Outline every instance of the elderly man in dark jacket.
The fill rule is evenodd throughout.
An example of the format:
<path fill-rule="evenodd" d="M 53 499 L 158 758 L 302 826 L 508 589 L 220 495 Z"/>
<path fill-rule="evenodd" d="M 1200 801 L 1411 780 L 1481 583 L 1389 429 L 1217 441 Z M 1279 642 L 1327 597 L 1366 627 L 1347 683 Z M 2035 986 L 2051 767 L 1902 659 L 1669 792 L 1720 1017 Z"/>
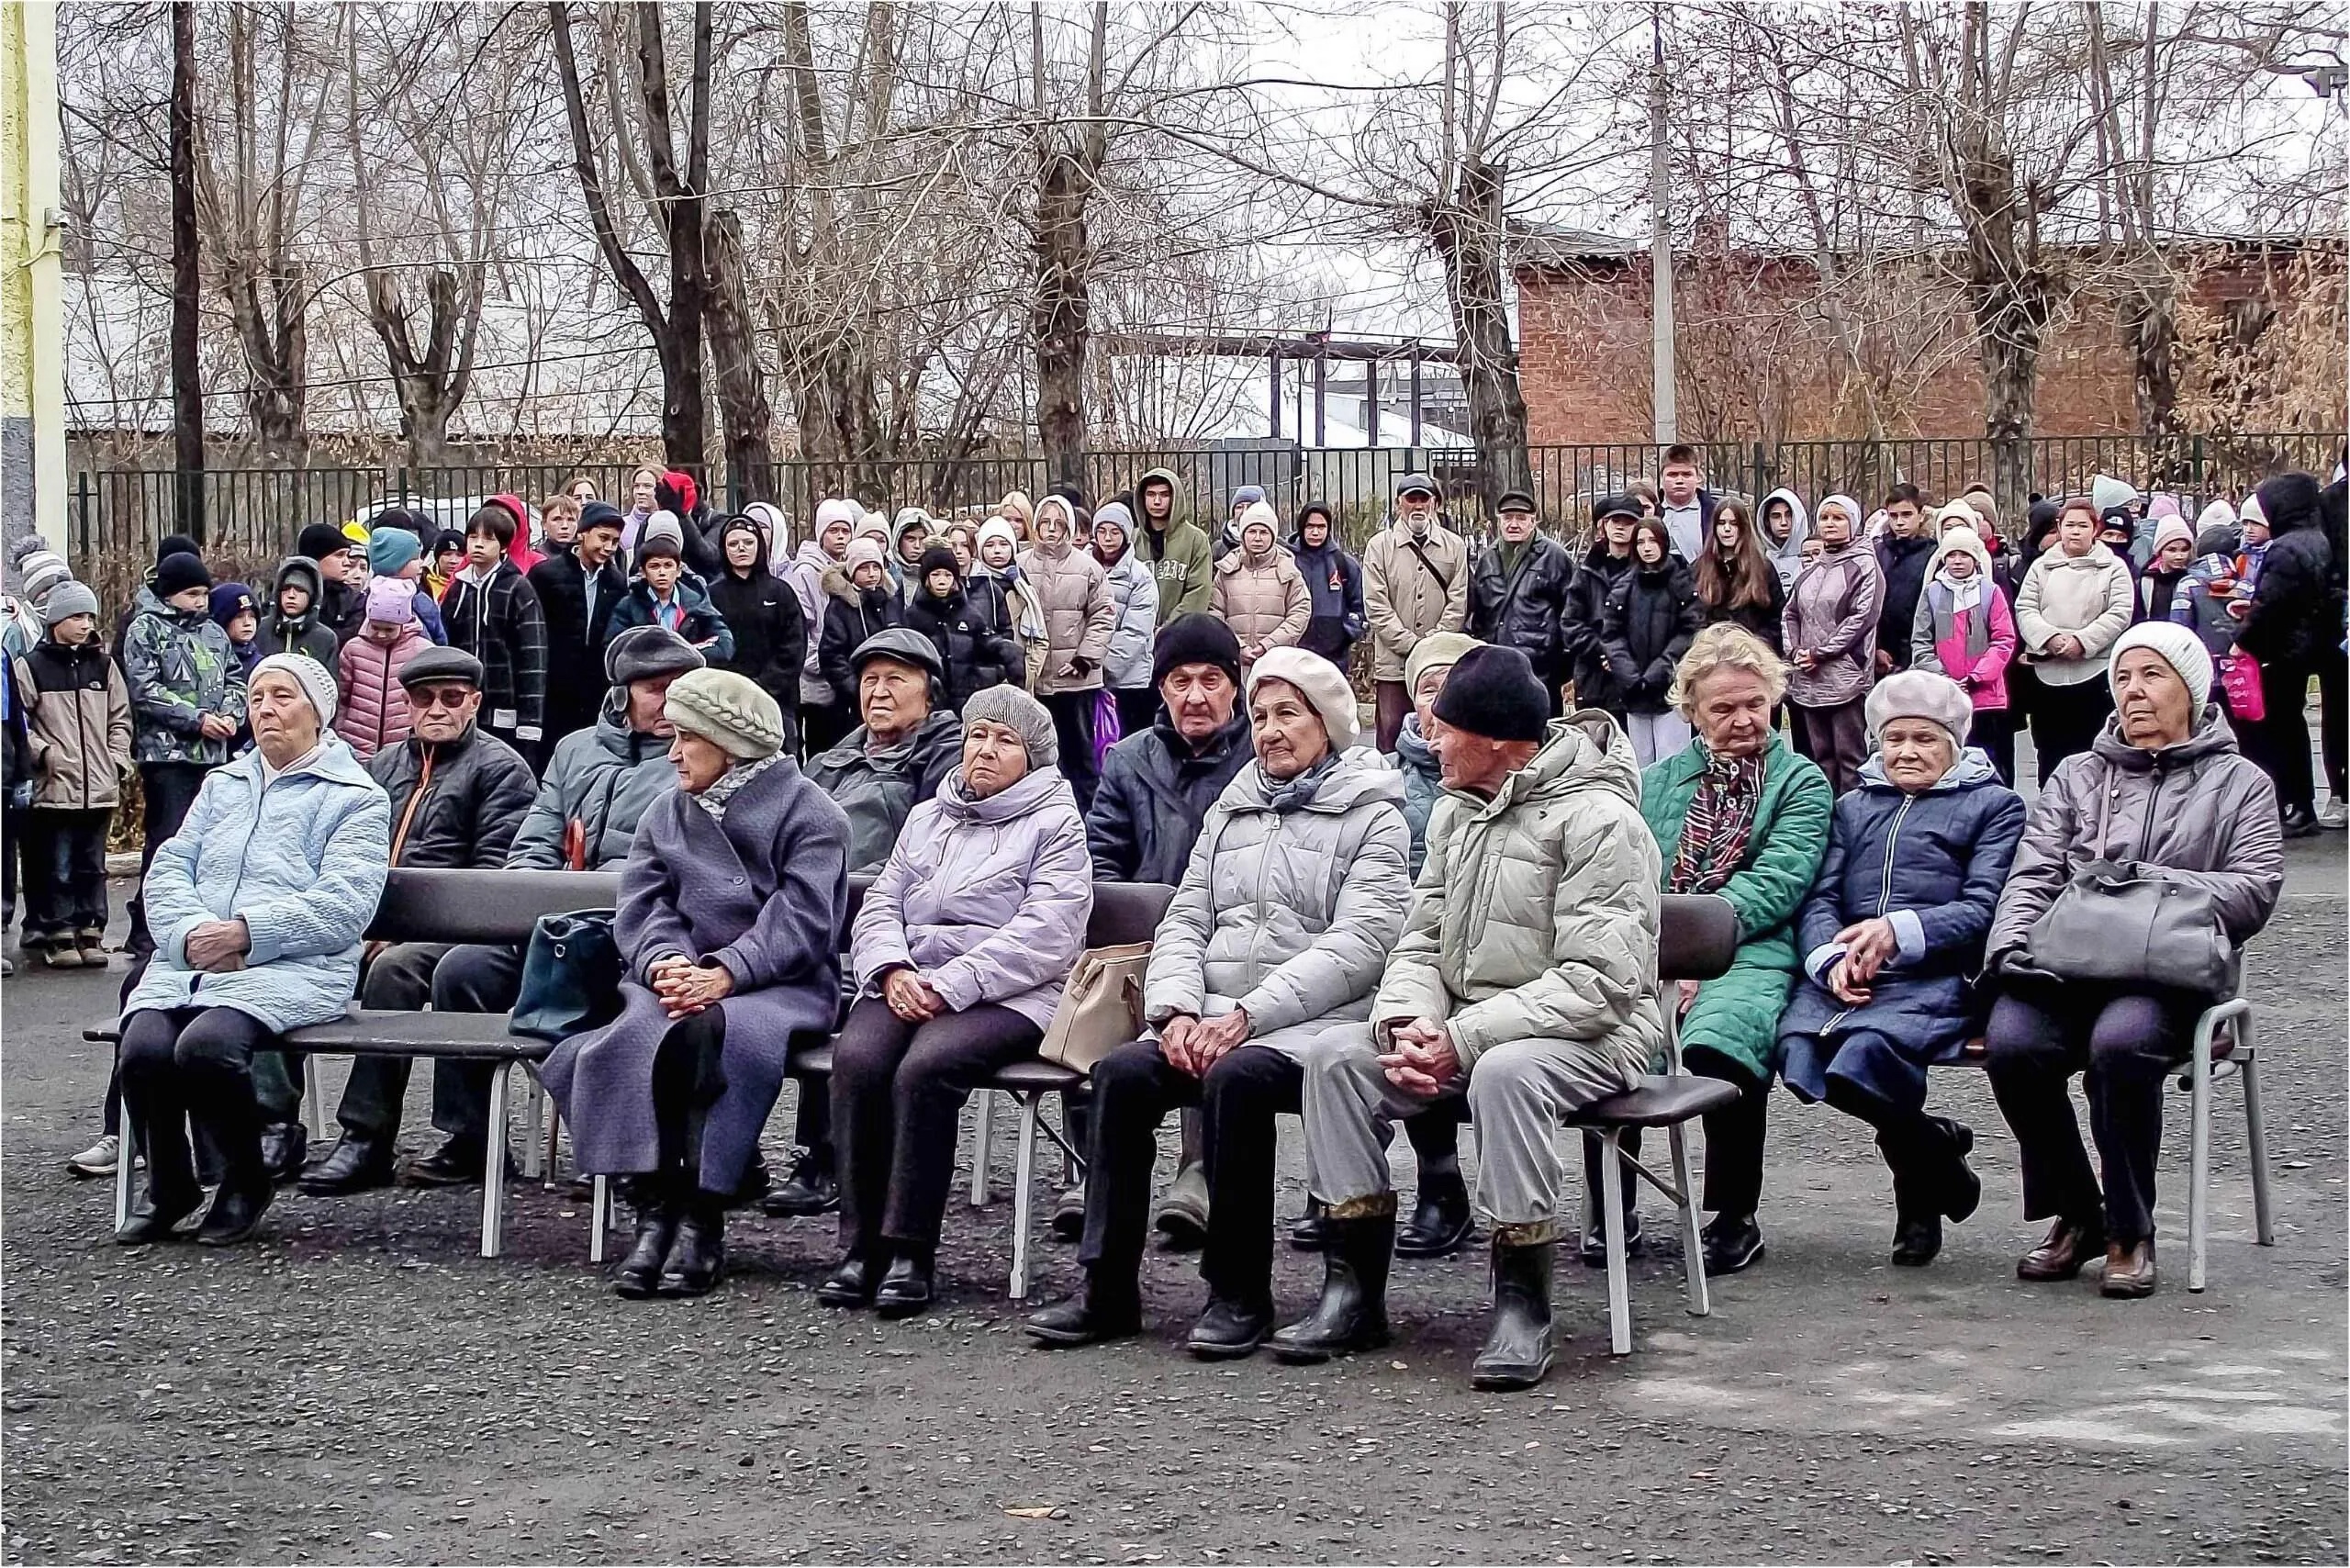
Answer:
<path fill-rule="evenodd" d="M 1240 677 L 1239 644 L 1228 626 L 1211 614 L 1181 616 L 1159 630 L 1154 644 L 1153 681 L 1163 700 L 1163 711 L 1154 726 L 1113 744 L 1105 756 L 1102 779 L 1087 816 L 1087 834 L 1096 880 L 1180 884 L 1207 810 L 1252 757 L 1248 718 L 1237 711 Z"/>
<path fill-rule="evenodd" d="M 1633 528 L 1642 514 L 1638 500 L 1628 495 L 1611 495 L 1595 502 L 1595 527 L 1598 533 L 1569 586 L 1562 624 L 1564 650 L 1572 673 L 1577 707 L 1601 709 L 1611 712 L 1621 725 L 1626 721 L 1625 695 L 1611 670 L 1604 638 L 1607 600 L 1616 587 L 1637 567 L 1632 547 Z"/>
<path fill-rule="evenodd" d="M 395 868 L 493 869 L 501 866 L 535 791 L 534 779 L 520 755 L 476 722 L 483 697 L 480 662 L 459 650 L 435 647 L 416 655 L 399 677 L 414 714 L 414 732 L 404 744 L 379 751 L 367 768 L 389 797 L 394 827 L 389 863 Z M 303 1190 L 319 1194 L 347 1193 L 388 1184 L 393 1175 L 397 1137 L 412 1058 L 363 1055 L 355 1059 L 338 1114 L 343 1137 L 326 1160 L 301 1178 Z M 434 970 L 454 945 L 427 942 L 369 946 L 360 991 L 363 1007 L 418 1011 L 431 999 Z M 436 1125 L 453 1135 L 463 1129 L 450 1062 L 436 1066 Z"/>
<path fill-rule="evenodd" d="M 2266 522 L 2271 537 L 2237 645 L 2261 666 L 2266 711 L 2264 742 L 2275 779 L 2286 836 L 2307 836 L 2316 831 L 2315 784 L 2305 712 L 2308 681 L 2320 675 L 2325 720 L 2340 734 L 2345 565 L 2339 542 L 2323 525 L 2319 483 L 2307 473 L 2276 475 L 2260 485 L 2244 510 Z M 2328 774 L 2339 773 L 2338 738 L 2328 745 Z M 2336 776 L 2332 782 L 2338 807 L 2344 782 Z"/>
<path fill-rule="evenodd" d="M 1524 651 L 1553 697 L 1554 714 L 1561 711 L 1561 689 L 1574 673 L 1566 642 L 1566 619 L 1575 565 L 1565 546 L 1541 533 L 1534 498 L 1525 491 L 1509 491 L 1496 500 L 1500 539 L 1481 548 L 1472 561 L 1467 633 L 1475 638 Z"/>

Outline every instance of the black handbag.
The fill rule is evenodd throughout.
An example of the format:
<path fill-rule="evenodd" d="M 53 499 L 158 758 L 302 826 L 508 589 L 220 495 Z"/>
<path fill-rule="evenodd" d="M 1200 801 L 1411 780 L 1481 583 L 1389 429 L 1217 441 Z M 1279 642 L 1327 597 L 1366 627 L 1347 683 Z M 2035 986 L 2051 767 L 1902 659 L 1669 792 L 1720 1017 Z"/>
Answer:
<path fill-rule="evenodd" d="M 555 1042 L 609 1022 L 619 1014 L 622 963 L 614 932 L 615 913 L 609 909 L 545 914 L 538 918 L 525 950 L 518 998 L 509 1018 L 509 1034 Z"/>

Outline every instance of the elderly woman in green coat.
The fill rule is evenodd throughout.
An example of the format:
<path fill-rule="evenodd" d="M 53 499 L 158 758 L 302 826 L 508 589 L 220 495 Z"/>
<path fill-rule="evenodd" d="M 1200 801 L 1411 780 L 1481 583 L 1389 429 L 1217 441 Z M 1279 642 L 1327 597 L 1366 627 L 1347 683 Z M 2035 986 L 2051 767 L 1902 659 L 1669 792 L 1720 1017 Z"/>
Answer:
<path fill-rule="evenodd" d="M 1714 1214 L 1704 1231 L 1704 1260 L 1709 1273 L 1737 1272 L 1761 1258 L 1764 1244 L 1757 1223 L 1768 1095 L 1778 1064 L 1777 1023 L 1801 969 L 1794 926 L 1829 846 L 1833 796 L 1820 767 L 1796 754 L 1773 726 L 1773 712 L 1785 691 L 1785 666 L 1766 644 L 1736 623 L 1723 622 L 1701 631 L 1676 669 L 1670 699 L 1695 732 L 1697 744 L 1647 768 L 1642 777 L 1642 812 L 1662 854 L 1665 892 L 1718 894 L 1732 904 L 1740 938 L 1731 968 L 1714 980 L 1679 982 L 1679 1035 L 1684 1063 L 1691 1072 L 1725 1080 L 1740 1090 L 1740 1101 L 1706 1117 L 1705 1206 Z"/>

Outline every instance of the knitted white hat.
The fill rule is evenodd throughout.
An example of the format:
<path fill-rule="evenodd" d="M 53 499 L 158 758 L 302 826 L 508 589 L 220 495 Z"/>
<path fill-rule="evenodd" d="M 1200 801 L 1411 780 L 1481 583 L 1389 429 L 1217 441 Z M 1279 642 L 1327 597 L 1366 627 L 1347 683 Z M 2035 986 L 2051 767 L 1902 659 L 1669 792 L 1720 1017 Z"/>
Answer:
<path fill-rule="evenodd" d="M 1345 674 L 1326 658 L 1293 645 L 1272 648 L 1258 658 L 1248 672 L 1247 689 L 1251 701 L 1263 680 L 1280 680 L 1298 689 L 1321 719 L 1333 752 L 1344 752 L 1359 743 L 1360 722 L 1354 694 Z"/>
<path fill-rule="evenodd" d="M 302 654 L 282 653 L 266 655 L 256 664 L 246 681 L 248 691 L 262 676 L 274 672 L 288 675 L 295 680 L 317 713 L 321 729 L 330 728 L 336 713 L 338 698 L 335 674 L 313 658 Z"/>
<path fill-rule="evenodd" d="M 2190 692 L 2191 718 L 2199 719 L 2210 701 L 2215 673 L 2210 655 L 2199 636 L 2188 627 L 2166 621 L 2142 622 L 2126 630 L 2115 643 L 2108 667 L 2110 683 L 2124 654 L 2138 647 L 2149 648 L 2169 663 Z"/>

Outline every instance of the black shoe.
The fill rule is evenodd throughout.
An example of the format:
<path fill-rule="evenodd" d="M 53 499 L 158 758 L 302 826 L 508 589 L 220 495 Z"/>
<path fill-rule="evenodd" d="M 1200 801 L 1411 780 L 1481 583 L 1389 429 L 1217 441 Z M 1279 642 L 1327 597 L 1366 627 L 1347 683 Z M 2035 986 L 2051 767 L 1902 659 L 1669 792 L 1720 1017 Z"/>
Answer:
<path fill-rule="evenodd" d="M 196 1235 L 199 1244 L 217 1247 L 241 1243 L 253 1235 L 274 1195 L 274 1184 L 266 1178 L 244 1182 L 229 1181 L 221 1185 Z"/>
<path fill-rule="evenodd" d="M 303 1192 L 316 1195 L 343 1195 L 391 1185 L 396 1171 L 391 1141 L 346 1132 L 319 1166 L 302 1174 L 297 1183 Z"/>
<path fill-rule="evenodd" d="M 1188 1335 L 1185 1348 L 1195 1358 L 1211 1361 L 1243 1359 L 1253 1354 L 1274 1329 L 1273 1313 L 1270 1303 L 1253 1306 L 1243 1305 L 1214 1295 Z"/>
<path fill-rule="evenodd" d="M 1095 1284 L 1089 1274 L 1088 1282 L 1075 1294 L 1029 1316 L 1023 1330 L 1041 1345 L 1055 1348 L 1073 1348 L 1134 1336 L 1141 1330 L 1139 1301 L 1129 1293 L 1113 1297 Z"/>
<path fill-rule="evenodd" d="M 1943 1239 L 1941 1215 L 1927 1214 L 1897 1217 L 1895 1243 L 1890 1261 L 1897 1266 L 1920 1267 L 1930 1263 L 1940 1251 Z"/>
<path fill-rule="evenodd" d="M 1382 1215 L 1324 1220 L 1328 1241 L 1324 1250 L 1326 1278 L 1320 1300 L 1309 1316 L 1273 1333 L 1268 1341 L 1277 1358 L 1289 1362 L 1310 1363 L 1384 1345 L 1389 1339 L 1384 1298 L 1397 1224 L 1392 1212 Z"/>
<path fill-rule="evenodd" d="M 184 1197 L 162 1198 L 150 1193 L 147 1202 L 115 1232 L 116 1244 L 132 1248 L 179 1239 L 183 1234 L 176 1226 L 203 1204 L 200 1189 Z"/>
<path fill-rule="evenodd" d="M 649 1298 L 657 1294 L 663 1267 L 675 1241 L 680 1217 L 678 1208 L 667 1194 L 658 1190 L 651 1180 L 632 1184 L 631 1199 L 636 1204 L 636 1224 L 632 1249 L 615 1271 L 611 1284 L 616 1294 L 631 1299 Z"/>
<path fill-rule="evenodd" d="M 725 1197 L 725 1205 L 730 1208 L 743 1208 L 760 1203 L 772 1188 L 772 1173 L 762 1154 L 755 1150 L 736 1187 Z"/>
<path fill-rule="evenodd" d="M 1583 1232 L 1579 1244 L 1580 1260 L 1586 1267 L 1604 1268 L 1607 1261 L 1604 1226 L 1595 1225 Z M 1644 1255 L 1646 1250 L 1644 1231 L 1639 1213 L 1635 1211 L 1627 1215 L 1625 1220 L 1625 1249 L 1628 1260 Z"/>
<path fill-rule="evenodd" d="M 1049 1223 L 1050 1233 L 1056 1240 L 1064 1243 L 1074 1243 L 1081 1240 L 1085 1223 L 1085 1185 L 1081 1182 L 1061 1192 L 1057 1201 Z"/>
<path fill-rule="evenodd" d="M 878 1316 L 892 1319 L 919 1315 L 928 1310 L 934 1300 L 934 1271 L 932 1262 L 908 1256 L 896 1257 L 874 1292 L 873 1304 Z"/>
<path fill-rule="evenodd" d="M 485 1179 L 487 1161 L 486 1143 L 453 1134 L 428 1154 L 409 1162 L 400 1176 L 403 1182 L 411 1186 L 431 1188 L 480 1184 Z"/>
<path fill-rule="evenodd" d="M 307 1130 L 298 1123 L 274 1123 L 263 1127 L 261 1136 L 262 1162 L 264 1171 L 273 1182 L 292 1181 L 301 1175 L 307 1155 Z"/>
<path fill-rule="evenodd" d="M 697 1296 L 708 1294 L 722 1281 L 724 1270 L 725 1199 L 722 1194 L 701 1193 L 679 1221 L 659 1271 L 656 1288 L 660 1296 Z"/>
<path fill-rule="evenodd" d="M 1453 1255 L 1468 1244 L 1475 1233 L 1474 1213 L 1466 1186 L 1458 1170 L 1432 1171 L 1423 1170 L 1413 1215 L 1399 1230 L 1394 1249 L 1398 1256 L 1439 1258 Z"/>
<path fill-rule="evenodd" d="M 1556 1249 L 1555 1242 L 1545 1241 L 1528 1245 L 1505 1245 L 1497 1239 L 1493 1249 L 1493 1303 L 1490 1332 L 1472 1366 L 1472 1387 L 1482 1390 L 1505 1391 L 1528 1389 L 1540 1383 L 1550 1368 L 1553 1354 L 1550 1303 Z"/>
<path fill-rule="evenodd" d="M 1710 1277 L 1740 1272 L 1761 1260 L 1764 1253 L 1764 1240 L 1753 1215 L 1718 1215 L 1702 1232 L 1704 1268 Z"/>
<path fill-rule="evenodd" d="M 1309 1252 L 1320 1252 L 1327 1243 L 1324 1206 L 1319 1201 L 1308 1197 L 1305 1213 L 1292 1222 L 1287 1228 L 1288 1243 L 1292 1249 Z"/>
<path fill-rule="evenodd" d="M 1975 1136 L 1971 1128 L 1948 1118 L 1938 1118 L 1954 1148 L 1952 1169 L 1946 1178 L 1940 1204 L 1941 1214 L 1955 1224 L 1965 1221 L 1980 1204 L 1982 1182 L 1967 1163 L 1967 1156 L 1974 1147 Z"/>
<path fill-rule="evenodd" d="M 853 1253 L 845 1259 L 817 1288 L 816 1298 L 822 1305 L 842 1308 L 861 1308 L 872 1305 L 879 1271 L 874 1260 Z"/>
<path fill-rule="evenodd" d="M 789 1180 L 768 1193 L 759 1205 L 767 1215 L 787 1217 L 807 1217 L 836 1211 L 840 1201 L 838 1182 L 830 1160 L 804 1149 L 796 1156 Z"/>
<path fill-rule="evenodd" d="M 2297 806 L 2284 808 L 2280 812 L 2280 826 L 2282 836 L 2287 839 L 2299 839 L 2316 835 L 2321 830 L 2313 813 Z"/>

